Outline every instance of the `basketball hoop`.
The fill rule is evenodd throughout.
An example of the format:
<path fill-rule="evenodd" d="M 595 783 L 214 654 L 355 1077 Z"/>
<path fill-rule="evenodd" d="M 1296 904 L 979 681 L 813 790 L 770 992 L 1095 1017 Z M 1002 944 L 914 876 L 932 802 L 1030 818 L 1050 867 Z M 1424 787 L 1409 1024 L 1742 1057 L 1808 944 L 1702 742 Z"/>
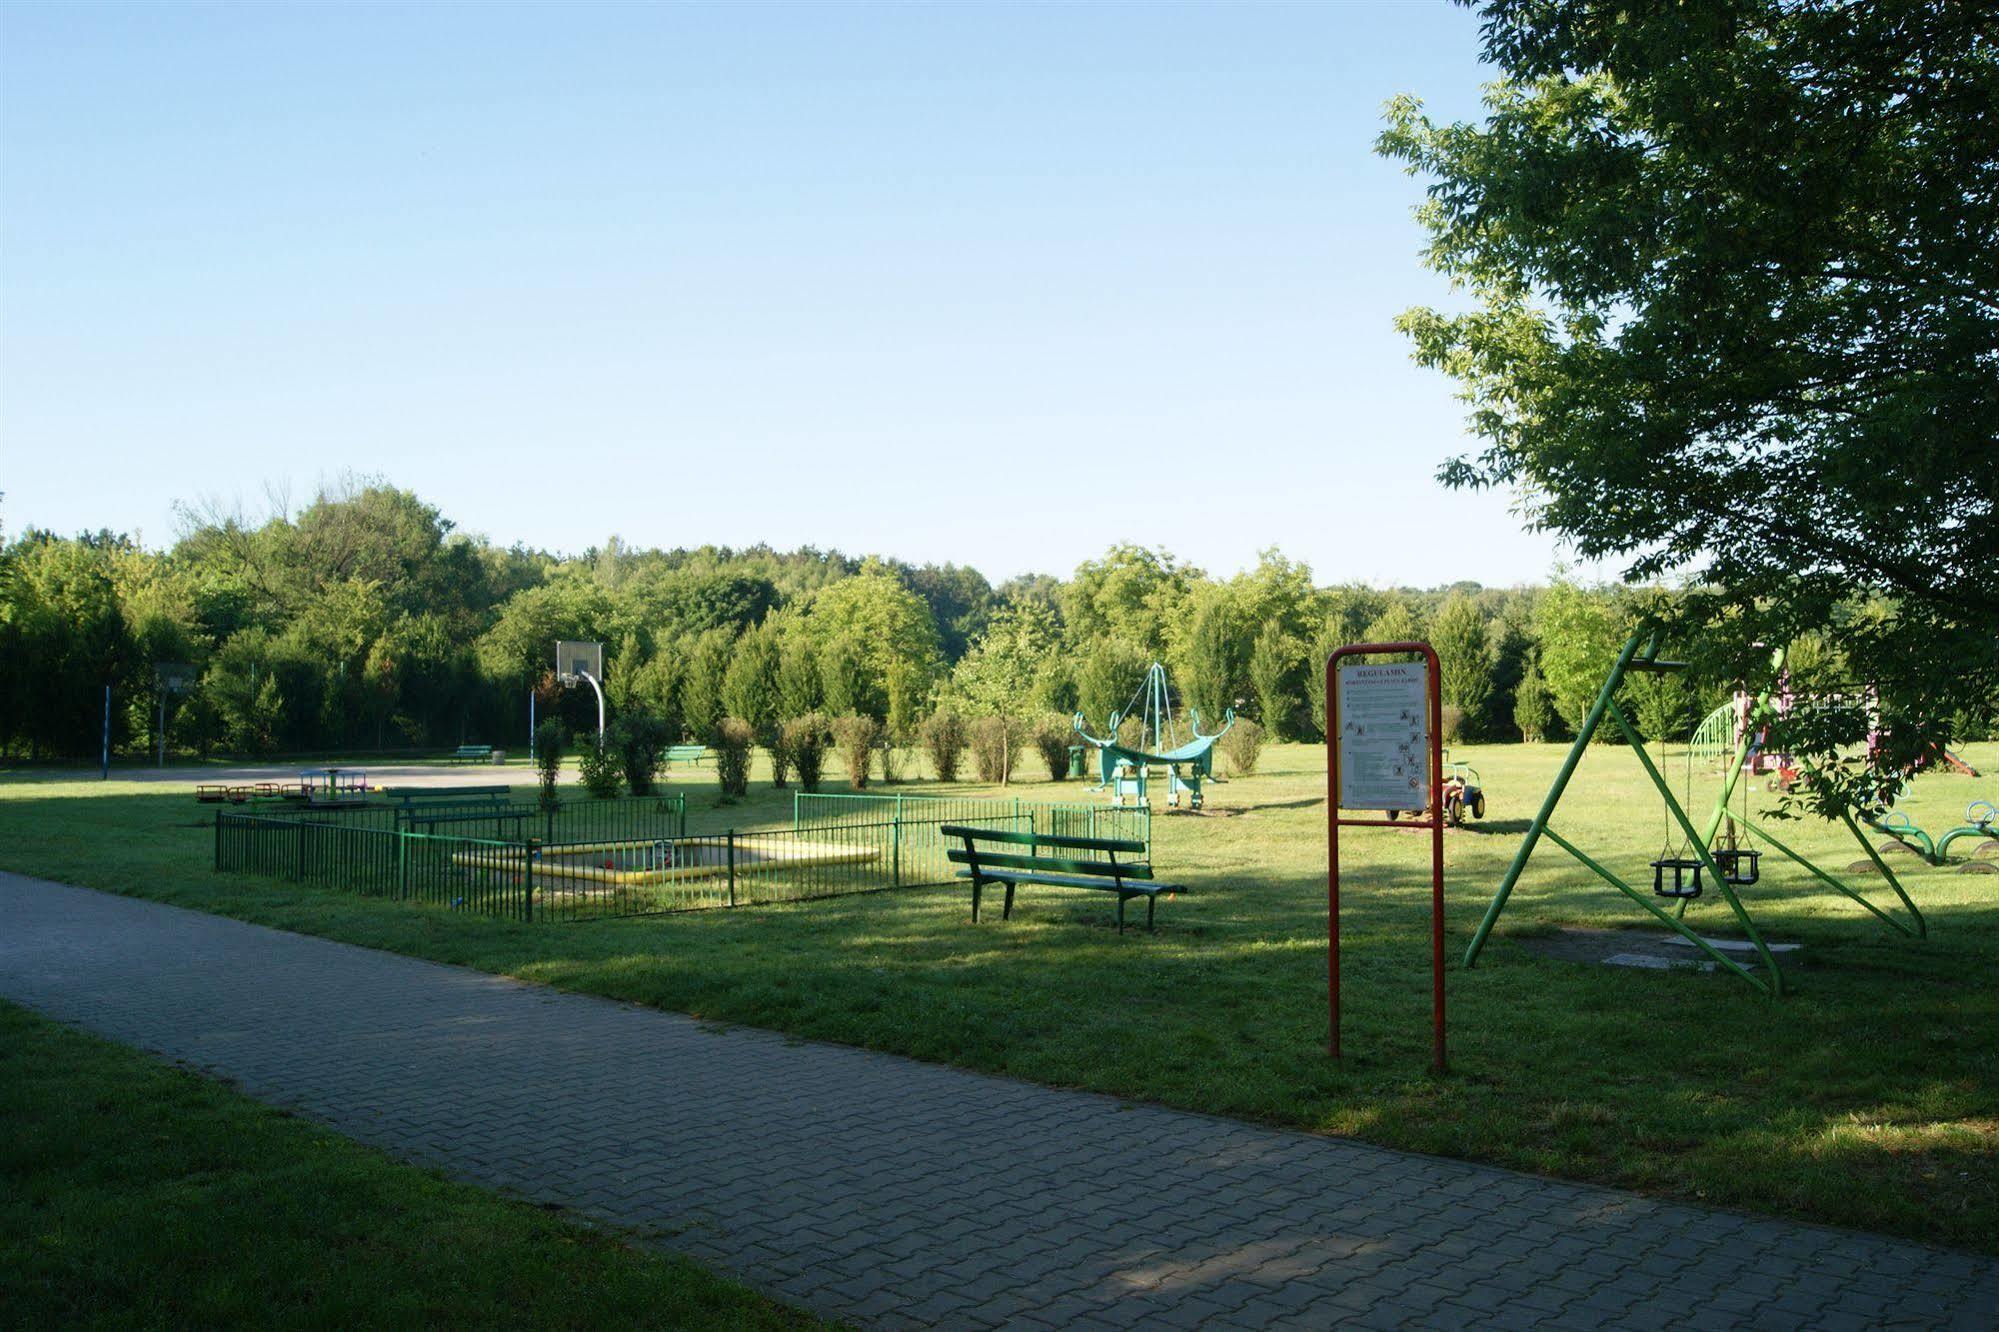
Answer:
<path fill-rule="evenodd" d="M 603 643 L 598 641 L 558 640 L 556 647 L 555 670 L 557 678 L 565 687 L 573 687 L 580 682 L 587 682 L 598 698 L 598 748 L 603 748 L 605 725 L 605 699 L 601 683 L 603 675 Z"/>
<path fill-rule="evenodd" d="M 156 737 L 158 766 L 164 767 L 166 744 L 166 700 L 169 695 L 184 694 L 194 689 L 200 674 L 191 662 L 155 662 L 157 721 Z"/>

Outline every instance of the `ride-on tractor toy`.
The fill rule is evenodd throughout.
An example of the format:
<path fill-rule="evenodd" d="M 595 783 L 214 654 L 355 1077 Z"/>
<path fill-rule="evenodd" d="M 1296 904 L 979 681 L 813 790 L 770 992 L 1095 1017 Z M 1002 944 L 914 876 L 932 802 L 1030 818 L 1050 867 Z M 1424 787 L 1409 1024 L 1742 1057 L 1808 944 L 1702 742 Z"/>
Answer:
<path fill-rule="evenodd" d="M 1450 760 L 1446 750 L 1444 754 L 1444 775 L 1440 787 L 1446 821 L 1449 826 L 1462 826 L 1469 818 L 1484 818 L 1486 804 L 1478 772 L 1468 764 Z M 1403 812 L 1420 819 L 1427 811 L 1417 809 L 1406 811 L 1389 810 L 1386 815 L 1390 821 L 1396 821 Z"/>
<path fill-rule="evenodd" d="M 1446 755 L 1445 772 L 1441 791 L 1446 819 L 1451 826 L 1462 826 L 1468 817 L 1476 819 L 1484 817 L 1486 803 L 1478 772 L 1468 764 L 1449 760 Z"/>

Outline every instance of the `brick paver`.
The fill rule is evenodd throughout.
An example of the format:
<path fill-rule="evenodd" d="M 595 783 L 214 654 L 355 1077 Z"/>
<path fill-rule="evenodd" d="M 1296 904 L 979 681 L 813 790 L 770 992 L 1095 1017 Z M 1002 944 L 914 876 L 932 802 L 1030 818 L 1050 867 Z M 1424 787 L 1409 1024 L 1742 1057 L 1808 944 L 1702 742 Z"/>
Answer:
<path fill-rule="evenodd" d="M 737 1029 L 136 900 L 0 873 L 0 996 L 203 1069 L 401 1157 L 620 1224 L 812 1310 L 874 1326 L 1169 1327 L 1999 1327 L 1999 1262 L 1886 1238 L 1657 1202 L 1622 1193 L 974 1074 L 871 1052 Z"/>

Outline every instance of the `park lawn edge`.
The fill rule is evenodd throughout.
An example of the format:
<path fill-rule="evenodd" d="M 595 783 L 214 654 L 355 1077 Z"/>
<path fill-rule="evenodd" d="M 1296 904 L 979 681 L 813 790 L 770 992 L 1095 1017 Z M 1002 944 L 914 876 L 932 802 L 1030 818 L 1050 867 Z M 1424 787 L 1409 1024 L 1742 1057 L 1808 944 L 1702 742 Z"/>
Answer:
<path fill-rule="evenodd" d="M 0 1109 L 10 1130 L 0 1141 L 0 1302 L 23 1326 L 388 1325 L 581 1327 L 633 1322 L 689 1328 L 794 1329 L 829 1326 L 674 1254 L 636 1248 L 614 1230 L 415 1166 L 236 1091 L 226 1083 L 0 1000 Z"/>

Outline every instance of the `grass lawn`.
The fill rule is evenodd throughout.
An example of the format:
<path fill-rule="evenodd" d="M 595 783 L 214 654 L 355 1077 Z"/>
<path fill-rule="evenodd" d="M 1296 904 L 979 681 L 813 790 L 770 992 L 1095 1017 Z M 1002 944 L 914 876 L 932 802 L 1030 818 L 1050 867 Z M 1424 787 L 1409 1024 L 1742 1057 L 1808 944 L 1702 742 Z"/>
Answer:
<path fill-rule="evenodd" d="M 1615 969 L 1542 957 L 1527 946 L 1559 925 L 1644 926 L 1643 913 L 1545 843 L 1478 968 L 1457 961 L 1563 753 L 1557 746 L 1505 746 L 1461 751 L 1483 771 L 1489 818 L 1448 840 L 1452 1073 L 1428 1076 L 1427 848 L 1418 834 L 1358 831 L 1349 839 L 1344 921 L 1348 1059 L 1325 1059 L 1323 755 L 1315 746 L 1269 748 L 1262 773 L 1213 788 L 1209 816 L 1159 816 L 1154 861 L 1191 893 L 1161 905 L 1159 933 L 1115 936 L 1106 894 L 1024 889 L 1014 922 L 969 923 L 968 892 L 947 887 L 771 907 L 583 924 L 514 925 L 210 872 L 207 815 L 181 788 L 37 778 L 0 782 L 0 866 L 667 1008 L 1034 1079 L 1719 1204 L 1887 1231 L 1999 1253 L 1999 879 L 1895 863 L 1931 922 L 1929 940 L 1904 940 L 1797 870 L 1773 868 L 1747 896 L 1768 937 L 1805 944 L 1789 972 L 1794 992 L 1772 1002 L 1730 976 Z M 1604 746 L 1589 757 L 1556 824 L 1618 871 L 1643 876 L 1665 839 L 1662 814 L 1629 751 Z M 1923 776 L 1904 807 L 1925 827 L 1951 827 L 1970 798 L 1999 796 L 1999 779 Z M 711 775 L 675 769 L 696 829 L 773 821 L 789 806 L 761 789 L 743 806 L 715 809 Z M 1861 855 L 1841 829 L 1793 824 L 1794 843 L 1837 870 Z M 1711 895 L 1690 912 L 1699 929 L 1728 933 L 1727 911 Z M 1028 798 L 1091 799 L 1077 784 L 1029 783 Z M 1968 747 L 1973 763 L 1999 774 L 1999 745 Z"/>
<path fill-rule="evenodd" d="M 16 1326 L 429 1326 L 799 1328 L 820 1324 L 677 1258 L 641 1252 L 584 1226 L 403 1164 L 133 1050 L 73 1031 L 11 1005 L 0 1006 L 0 1276 L 0 1320 Z"/>

